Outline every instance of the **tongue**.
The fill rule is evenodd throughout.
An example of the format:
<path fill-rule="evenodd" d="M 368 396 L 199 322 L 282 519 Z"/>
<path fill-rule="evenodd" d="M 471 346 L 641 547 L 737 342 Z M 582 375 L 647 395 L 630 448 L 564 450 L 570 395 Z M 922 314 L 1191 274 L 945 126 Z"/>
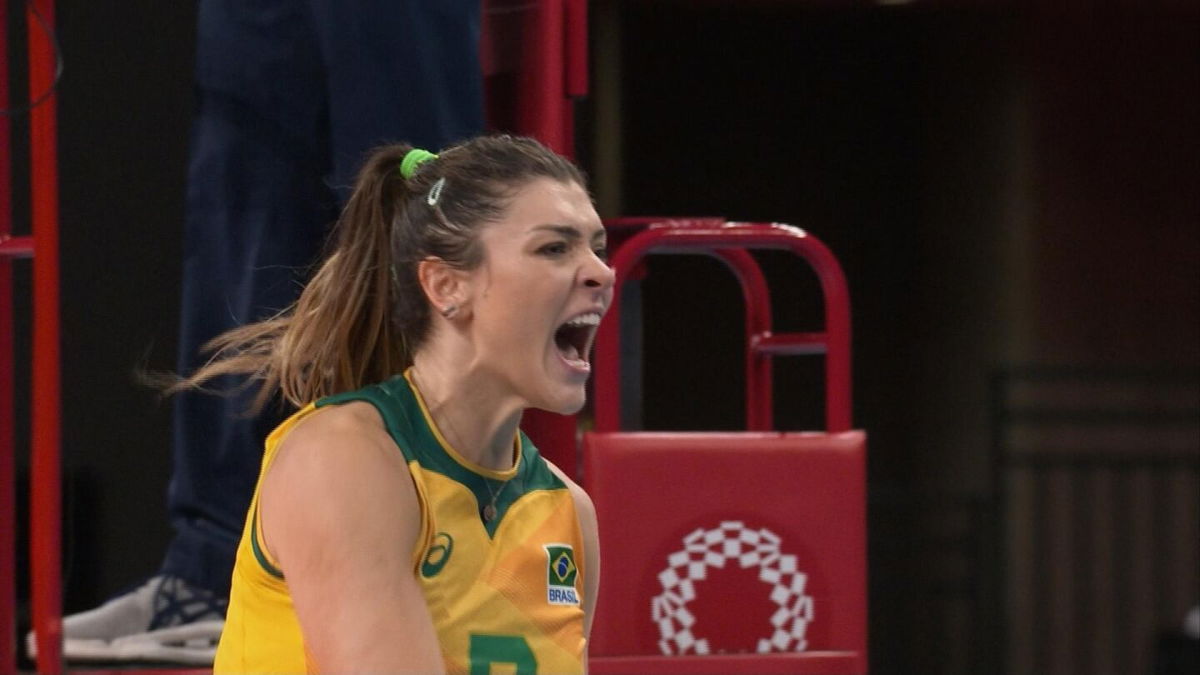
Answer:
<path fill-rule="evenodd" d="M 564 346 L 560 347 L 560 350 L 567 361 L 577 361 L 581 360 L 580 355 L 576 347 L 572 343 L 568 343 Z"/>

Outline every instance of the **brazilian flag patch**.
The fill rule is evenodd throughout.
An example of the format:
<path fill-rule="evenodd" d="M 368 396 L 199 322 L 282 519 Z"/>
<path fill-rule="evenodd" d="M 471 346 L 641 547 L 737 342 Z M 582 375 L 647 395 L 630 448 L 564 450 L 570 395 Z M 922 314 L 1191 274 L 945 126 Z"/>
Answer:
<path fill-rule="evenodd" d="M 572 546 L 565 544 L 544 544 L 547 555 L 547 600 L 550 605 L 579 605 L 580 601 L 575 587 L 578 571 Z"/>

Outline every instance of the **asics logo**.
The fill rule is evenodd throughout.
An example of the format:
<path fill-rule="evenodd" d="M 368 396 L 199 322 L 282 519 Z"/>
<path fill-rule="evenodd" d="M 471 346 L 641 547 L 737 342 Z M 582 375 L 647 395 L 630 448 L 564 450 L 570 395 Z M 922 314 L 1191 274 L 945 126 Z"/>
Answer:
<path fill-rule="evenodd" d="M 422 562 L 421 571 L 422 576 L 429 578 L 437 575 L 449 561 L 453 548 L 453 539 L 448 533 L 438 532 L 434 538 L 433 544 L 428 550 Z"/>

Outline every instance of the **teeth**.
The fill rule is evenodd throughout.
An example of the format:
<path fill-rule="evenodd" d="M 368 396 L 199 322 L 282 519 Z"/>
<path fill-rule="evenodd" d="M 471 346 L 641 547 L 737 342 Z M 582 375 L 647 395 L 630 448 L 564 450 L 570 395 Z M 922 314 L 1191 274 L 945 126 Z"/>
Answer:
<path fill-rule="evenodd" d="M 600 323 L 601 317 L 599 313 L 593 313 L 585 314 L 570 320 L 564 325 L 575 327 L 596 326 Z"/>

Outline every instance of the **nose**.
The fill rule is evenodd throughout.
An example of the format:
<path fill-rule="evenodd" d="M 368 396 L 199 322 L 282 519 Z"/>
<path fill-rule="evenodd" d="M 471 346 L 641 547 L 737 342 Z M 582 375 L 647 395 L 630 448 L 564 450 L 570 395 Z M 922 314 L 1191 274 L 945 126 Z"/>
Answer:
<path fill-rule="evenodd" d="M 582 271 L 582 280 L 584 285 L 589 288 L 605 290 L 610 289 L 615 285 L 615 271 L 604 260 L 594 253 L 590 253 Z"/>

